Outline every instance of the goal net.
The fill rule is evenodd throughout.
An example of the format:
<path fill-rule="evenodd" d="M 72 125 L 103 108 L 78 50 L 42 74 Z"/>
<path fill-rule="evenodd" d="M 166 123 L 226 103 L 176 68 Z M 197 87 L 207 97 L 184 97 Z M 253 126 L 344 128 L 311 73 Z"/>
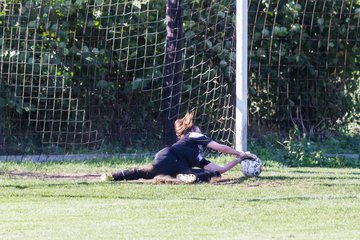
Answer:
<path fill-rule="evenodd" d="M 191 111 L 195 111 L 196 121 L 206 134 L 219 141 L 230 145 L 234 145 L 235 63 L 235 1 L 182 0 L 167 6 L 167 1 L 147 0 L 78 0 L 74 1 L 66 0 L 9 0 L 0 2 L 0 108 L 3 112 L 0 123 L 0 144 L 6 153 L 25 153 L 44 152 L 64 149 L 71 150 L 90 147 L 115 146 L 112 150 L 124 152 L 139 148 L 152 150 L 162 145 L 164 134 L 164 123 Z"/>

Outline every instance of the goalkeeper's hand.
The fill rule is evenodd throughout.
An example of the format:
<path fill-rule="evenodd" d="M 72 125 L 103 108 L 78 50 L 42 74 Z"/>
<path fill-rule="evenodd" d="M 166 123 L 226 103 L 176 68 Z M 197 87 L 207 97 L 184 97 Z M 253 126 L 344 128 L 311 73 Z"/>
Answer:
<path fill-rule="evenodd" d="M 253 160 L 257 159 L 257 156 L 256 155 L 249 152 L 242 152 L 239 156 L 239 158 L 240 162 L 245 159 Z"/>

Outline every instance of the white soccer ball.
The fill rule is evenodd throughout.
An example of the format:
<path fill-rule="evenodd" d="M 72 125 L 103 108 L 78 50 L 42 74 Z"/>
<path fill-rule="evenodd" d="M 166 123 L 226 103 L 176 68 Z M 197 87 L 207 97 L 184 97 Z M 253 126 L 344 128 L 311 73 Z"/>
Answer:
<path fill-rule="evenodd" d="M 257 158 L 254 160 L 246 159 L 242 161 L 241 162 L 241 170 L 243 174 L 247 177 L 255 177 L 259 176 L 262 170 L 262 163 L 260 159 L 258 158 Z"/>

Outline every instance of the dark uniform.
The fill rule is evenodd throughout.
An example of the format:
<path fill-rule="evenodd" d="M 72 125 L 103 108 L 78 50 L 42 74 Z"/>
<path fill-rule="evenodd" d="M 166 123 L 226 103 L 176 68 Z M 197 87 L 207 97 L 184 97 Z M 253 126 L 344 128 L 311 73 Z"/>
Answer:
<path fill-rule="evenodd" d="M 141 178 L 147 179 L 151 179 L 158 175 L 169 175 L 175 177 L 178 173 L 187 174 L 195 174 L 199 181 L 209 181 L 214 176 L 220 177 L 219 172 L 213 172 L 202 169 L 211 162 L 201 156 L 201 150 L 203 146 L 206 146 L 213 140 L 208 137 L 200 133 L 194 132 L 190 132 L 183 137 L 170 147 L 164 148 L 157 153 L 152 164 L 148 166 L 126 170 L 113 174 L 114 180 L 133 180 Z"/>

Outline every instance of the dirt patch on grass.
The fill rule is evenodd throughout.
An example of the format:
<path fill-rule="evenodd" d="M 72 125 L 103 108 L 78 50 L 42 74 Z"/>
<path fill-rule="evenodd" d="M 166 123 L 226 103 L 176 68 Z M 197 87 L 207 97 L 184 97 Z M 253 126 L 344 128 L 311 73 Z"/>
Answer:
<path fill-rule="evenodd" d="M 25 178 L 46 179 L 60 179 L 77 180 L 81 179 L 86 180 L 96 180 L 100 179 L 100 174 L 91 174 L 71 173 L 46 173 L 26 172 L 21 172 L 11 171 L 4 174 L 8 175 L 11 178 Z"/>

